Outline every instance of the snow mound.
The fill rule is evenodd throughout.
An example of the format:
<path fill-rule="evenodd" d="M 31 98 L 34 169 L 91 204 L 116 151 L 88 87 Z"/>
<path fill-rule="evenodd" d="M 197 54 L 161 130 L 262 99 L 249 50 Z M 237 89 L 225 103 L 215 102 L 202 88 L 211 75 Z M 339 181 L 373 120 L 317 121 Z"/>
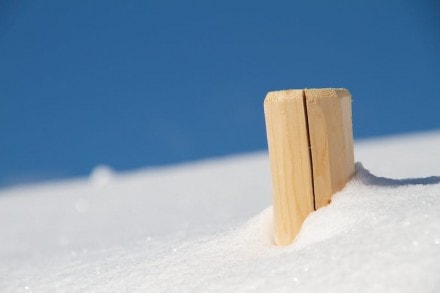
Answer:
<path fill-rule="evenodd" d="M 440 158 L 438 154 L 440 132 L 365 141 L 356 144 L 356 156 L 367 166 L 374 166 L 371 172 L 358 163 L 355 176 L 341 192 L 335 194 L 331 204 L 310 214 L 293 244 L 285 247 L 274 247 L 272 237 L 272 218 L 269 164 L 266 152 L 171 167 L 120 174 L 99 170 L 88 179 L 0 190 L 0 292 L 42 292 L 77 291 L 116 292 L 124 291 L 155 292 L 318 292 L 438 292 L 440 288 L 440 179 Z M 418 174 L 430 174 L 417 178 L 404 179 Z"/>

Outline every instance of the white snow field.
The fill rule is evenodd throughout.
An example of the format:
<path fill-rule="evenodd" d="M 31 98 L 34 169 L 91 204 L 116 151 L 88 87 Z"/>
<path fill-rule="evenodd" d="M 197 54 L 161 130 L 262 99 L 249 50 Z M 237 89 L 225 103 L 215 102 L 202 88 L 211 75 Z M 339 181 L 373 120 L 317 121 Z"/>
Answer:
<path fill-rule="evenodd" d="M 357 141 L 356 146 L 357 174 L 344 190 L 335 195 L 331 204 L 311 214 L 306 220 L 295 242 L 287 247 L 276 247 L 272 241 L 271 185 L 267 152 L 263 152 L 160 168 L 118 174 L 105 167 L 98 167 L 89 178 L 4 189 L 0 191 L 0 292 L 311 292 L 440 292 L 440 131 Z"/>

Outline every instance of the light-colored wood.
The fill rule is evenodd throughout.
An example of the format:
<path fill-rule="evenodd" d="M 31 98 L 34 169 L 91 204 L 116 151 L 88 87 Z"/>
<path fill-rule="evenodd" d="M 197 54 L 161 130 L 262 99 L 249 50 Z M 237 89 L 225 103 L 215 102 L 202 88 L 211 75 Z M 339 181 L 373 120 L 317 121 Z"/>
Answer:
<path fill-rule="evenodd" d="M 267 94 L 264 103 L 268 143 L 271 166 L 273 189 L 273 198 L 275 241 L 277 245 L 287 245 L 292 242 L 299 230 L 304 220 L 314 209 L 313 198 L 312 174 L 307 129 L 307 122 L 305 113 L 304 94 L 303 90 L 288 90 L 284 91 L 272 92 Z"/>
<path fill-rule="evenodd" d="M 304 90 L 289 90 L 269 92 L 265 98 L 264 105 L 269 152 L 272 176 L 275 242 L 279 245 L 287 245 L 291 243 L 299 231 L 304 220 L 312 211 L 328 204 L 333 193 L 343 188 L 346 183 L 354 173 L 354 164 L 351 107 L 351 97 L 349 91 L 342 89 L 308 89 Z"/>
<path fill-rule="evenodd" d="M 315 209 L 325 206 L 329 203 L 333 194 L 342 189 L 355 172 L 353 146 L 351 96 L 347 90 L 343 89 L 306 89 L 305 93 L 311 150 L 315 205 Z"/>

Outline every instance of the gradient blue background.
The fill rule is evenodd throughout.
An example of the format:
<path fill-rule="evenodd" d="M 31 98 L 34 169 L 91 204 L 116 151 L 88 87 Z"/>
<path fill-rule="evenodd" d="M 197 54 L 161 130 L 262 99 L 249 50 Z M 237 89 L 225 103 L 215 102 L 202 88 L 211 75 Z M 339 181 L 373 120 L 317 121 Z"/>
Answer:
<path fill-rule="evenodd" d="M 440 62 L 440 6 L 438 1 L 244 1 L 50 1 L 0 1 L 0 186 L 38 180 L 86 175 L 98 164 L 106 164 L 118 170 L 174 163 L 266 148 L 262 102 L 267 91 L 291 88 L 318 87 L 348 87 L 353 95 L 354 135 L 359 138 L 440 128 L 439 110 Z"/>

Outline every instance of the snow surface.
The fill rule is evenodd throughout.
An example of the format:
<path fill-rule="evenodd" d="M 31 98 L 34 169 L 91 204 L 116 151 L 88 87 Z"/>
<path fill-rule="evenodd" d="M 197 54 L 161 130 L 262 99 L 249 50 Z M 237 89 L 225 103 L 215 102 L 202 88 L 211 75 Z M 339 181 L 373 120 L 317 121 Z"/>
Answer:
<path fill-rule="evenodd" d="M 292 245 L 284 247 L 274 246 L 272 240 L 271 188 L 268 157 L 264 152 L 162 168 L 119 174 L 104 166 L 97 167 L 88 178 L 0 190 L 0 292 L 207 292 L 416 292 L 440 292 L 440 176 L 440 131 L 427 133 L 362 141 L 357 142 L 355 151 L 357 163 L 357 175 L 344 190 L 335 195 L 331 204 L 311 214 L 306 220 L 298 237 Z"/>

